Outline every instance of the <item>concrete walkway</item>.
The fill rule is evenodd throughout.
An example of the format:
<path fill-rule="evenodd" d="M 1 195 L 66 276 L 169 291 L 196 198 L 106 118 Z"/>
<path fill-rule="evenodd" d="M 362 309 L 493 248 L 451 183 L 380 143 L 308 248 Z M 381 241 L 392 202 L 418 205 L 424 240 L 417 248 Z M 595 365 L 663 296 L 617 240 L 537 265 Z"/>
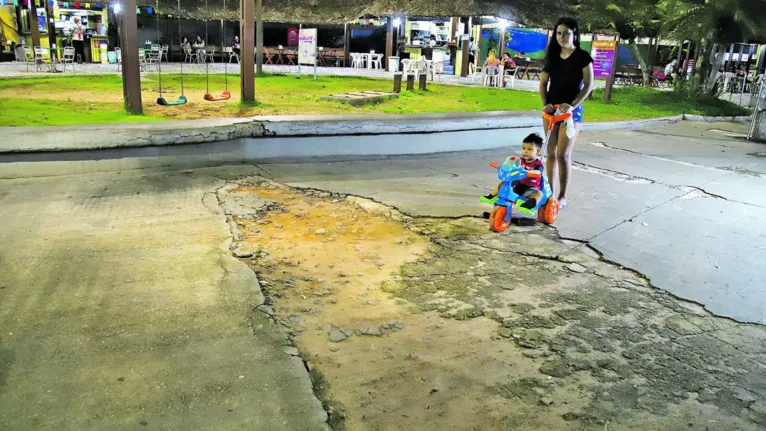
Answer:
<path fill-rule="evenodd" d="M 250 174 L 253 168 L 231 168 L 178 172 L 149 170 L 0 181 L 0 242 L 3 246 L 0 272 L 0 430 L 177 429 L 326 430 L 326 414 L 313 393 L 308 373 L 286 336 L 268 316 L 254 309 L 265 301 L 253 271 L 230 253 L 231 234 L 216 193 L 229 179 Z"/>

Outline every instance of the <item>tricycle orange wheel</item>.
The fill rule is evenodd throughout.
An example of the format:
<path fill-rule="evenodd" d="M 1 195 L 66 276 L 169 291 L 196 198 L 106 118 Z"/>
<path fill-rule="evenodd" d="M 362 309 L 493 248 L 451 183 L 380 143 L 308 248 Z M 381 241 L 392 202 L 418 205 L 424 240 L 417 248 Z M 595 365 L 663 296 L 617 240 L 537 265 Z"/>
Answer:
<path fill-rule="evenodd" d="M 553 224 L 557 218 L 559 210 L 559 204 L 556 198 L 551 197 L 545 205 L 538 210 L 538 220 L 546 224 Z"/>
<path fill-rule="evenodd" d="M 502 232 L 506 230 L 509 225 L 509 223 L 504 220 L 508 210 L 506 206 L 498 206 L 500 205 L 494 207 L 490 215 L 489 222 L 489 229 L 495 232 Z"/>

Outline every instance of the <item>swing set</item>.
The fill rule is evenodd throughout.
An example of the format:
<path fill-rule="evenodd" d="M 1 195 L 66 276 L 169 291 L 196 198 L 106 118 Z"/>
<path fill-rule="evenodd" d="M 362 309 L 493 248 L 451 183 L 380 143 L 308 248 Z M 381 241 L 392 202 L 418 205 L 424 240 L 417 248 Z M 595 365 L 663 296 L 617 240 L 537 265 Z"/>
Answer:
<path fill-rule="evenodd" d="M 174 101 L 169 101 L 164 98 L 162 94 L 162 81 L 161 58 L 158 62 L 159 88 L 159 96 L 157 100 L 157 104 L 163 106 L 175 106 L 187 104 L 188 100 L 184 93 L 184 81 L 183 62 L 181 62 L 181 67 L 180 71 L 181 77 L 181 95 Z M 225 89 L 219 96 L 215 96 L 210 93 L 209 82 L 209 66 L 206 58 L 205 60 L 206 68 L 205 72 L 206 76 L 206 93 L 203 98 L 207 101 L 223 101 L 231 99 L 231 94 L 228 88 L 228 64 L 224 59 L 225 71 Z M 181 36 L 181 22 L 180 13 L 181 9 L 180 0 L 178 0 L 178 27 L 179 41 L 182 41 Z M 205 19 L 205 41 L 208 41 L 208 25 L 209 19 Z M 223 54 L 224 46 L 223 40 L 224 38 L 224 21 L 222 20 L 222 38 L 221 49 Z M 160 33 L 159 16 L 158 11 L 156 20 L 158 39 Z M 207 0 L 205 1 L 206 11 L 210 12 Z M 159 0 L 157 0 L 156 6 L 159 11 Z M 225 0 L 223 3 L 224 11 L 226 7 Z"/>
<path fill-rule="evenodd" d="M 223 101 L 231 99 L 231 94 L 228 89 L 228 64 L 223 57 L 225 31 L 224 22 L 222 19 L 221 24 L 221 45 L 222 61 L 224 62 L 225 70 L 225 90 L 218 96 L 214 96 L 210 93 L 209 84 L 209 68 L 207 60 L 206 63 L 206 93 L 203 98 L 207 101 Z M 208 19 L 205 20 L 206 42 L 208 39 Z M 205 3 L 207 12 L 209 17 L 208 1 L 206 0 Z M 226 8 L 226 1 L 224 0 L 223 5 L 224 11 Z"/>
<path fill-rule="evenodd" d="M 183 62 L 181 62 L 181 95 L 176 101 L 169 101 L 164 98 L 162 94 L 162 86 L 161 55 L 158 62 L 159 88 L 159 96 L 157 100 L 157 104 L 163 106 L 171 106 L 184 105 L 188 101 L 184 93 L 184 85 Z M 157 11 L 156 13 L 157 17 L 156 21 L 158 42 L 159 42 L 160 29 L 159 22 L 159 0 L 157 0 Z M 181 24 L 180 15 L 178 15 L 178 20 L 179 38 L 181 34 Z M 180 14 L 180 0 L 178 0 L 178 8 Z"/>

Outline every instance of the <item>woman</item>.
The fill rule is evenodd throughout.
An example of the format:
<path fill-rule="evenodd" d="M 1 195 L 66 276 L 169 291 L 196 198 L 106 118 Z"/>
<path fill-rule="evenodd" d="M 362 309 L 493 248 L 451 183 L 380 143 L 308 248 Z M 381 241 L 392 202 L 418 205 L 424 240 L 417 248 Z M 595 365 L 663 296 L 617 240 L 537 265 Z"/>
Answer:
<path fill-rule="evenodd" d="M 75 16 L 73 19 L 70 29 L 72 44 L 75 49 L 76 57 L 77 62 L 81 65 L 84 60 L 84 30 L 83 26 L 79 17 Z"/>
<path fill-rule="evenodd" d="M 484 63 L 483 67 L 493 66 L 497 66 L 496 67 L 500 65 L 500 60 L 497 59 L 496 55 L 496 51 L 493 49 L 491 49 L 488 54 L 488 56 Z"/>
<path fill-rule="evenodd" d="M 571 18 L 560 18 L 554 28 L 554 35 L 548 46 L 543 71 L 541 75 L 539 90 L 544 111 L 552 115 L 556 110 L 555 105 L 559 105 L 559 111 L 563 113 L 571 112 L 575 130 L 567 135 L 566 124 L 562 123 L 553 128 L 548 141 L 546 167 L 547 175 L 552 187 L 556 182 L 555 177 L 559 176 L 558 197 L 560 208 L 567 207 L 567 193 L 571 171 L 571 163 L 572 151 L 583 121 L 583 103 L 593 89 L 593 60 L 589 53 L 580 48 L 580 33 L 577 21 Z M 548 123 L 544 118 L 543 122 L 544 130 L 548 130 Z"/>
<path fill-rule="evenodd" d="M 508 70 L 508 69 L 517 67 L 516 63 L 515 62 L 508 53 L 503 53 L 503 57 L 501 62 L 504 68 L 504 69 Z"/>

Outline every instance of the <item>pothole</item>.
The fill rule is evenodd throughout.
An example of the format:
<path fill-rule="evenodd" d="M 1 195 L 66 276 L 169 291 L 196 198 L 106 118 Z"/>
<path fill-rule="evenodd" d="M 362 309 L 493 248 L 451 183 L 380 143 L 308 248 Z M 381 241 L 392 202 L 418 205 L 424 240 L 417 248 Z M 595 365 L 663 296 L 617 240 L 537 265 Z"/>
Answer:
<path fill-rule="evenodd" d="M 236 239 L 233 252 L 256 270 L 275 320 L 286 329 L 309 369 L 335 429 L 416 430 L 471 429 L 580 429 L 608 425 L 610 429 L 655 429 L 670 426 L 706 429 L 752 429 L 766 422 L 766 412 L 758 401 L 766 396 L 766 365 L 757 359 L 766 354 L 766 334 L 761 327 L 742 325 L 715 317 L 660 292 L 633 273 L 600 260 L 591 250 L 562 242 L 552 228 L 537 226 L 529 230 L 512 226 L 506 234 L 489 234 L 483 219 L 415 219 L 369 200 L 317 191 L 291 189 L 260 178 L 250 178 L 219 192 L 219 200 L 229 214 Z"/>

